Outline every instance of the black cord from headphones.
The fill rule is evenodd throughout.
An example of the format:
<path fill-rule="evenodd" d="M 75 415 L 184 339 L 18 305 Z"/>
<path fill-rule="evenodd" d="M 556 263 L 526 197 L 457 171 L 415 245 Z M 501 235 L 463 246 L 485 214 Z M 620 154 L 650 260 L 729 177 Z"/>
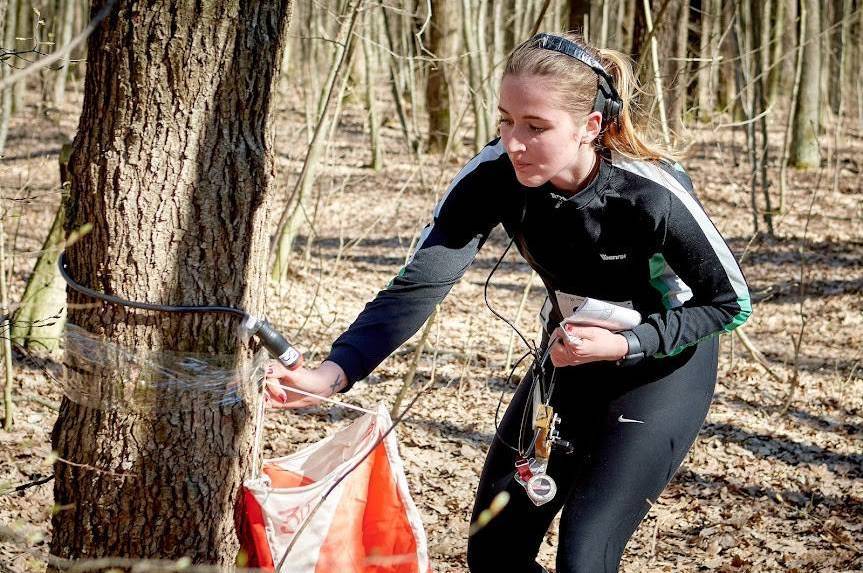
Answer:
<path fill-rule="evenodd" d="M 507 324 L 519 337 L 529 350 L 517 360 L 504 383 L 495 413 L 495 435 L 500 442 L 520 456 L 525 458 L 527 452 L 522 449 L 524 428 L 526 424 L 530 401 L 526 401 L 522 414 L 517 445 L 513 446 L 504 439 L 499 430 L 499 415 L 504 393 L 509 386 L 518 367 L 528 356 L 533 356 L 534 362 L 531 368 L 531 382 L 527 393 L 532 394 L 537 383 L 541 384 L 546 378 L 545 364 L 550 354 L 550 344 L 541 356 L 538 348 L 524 336 L 514 323 L 492 308 L 488 296 L 488 289 L 493 275 L 502 263 L 515 241 L 516 233 L 514 230 L 510 241 L 487 276 L 483 292 L 485 304 L 492 314 Z M 548 389 L 543 389 L 544 398 L 546 402 L 550 401 L 555 382 L 553 372 Z M 526 210 L 526 203 L 523 207 L 520 222 L 524 221 Z"/>

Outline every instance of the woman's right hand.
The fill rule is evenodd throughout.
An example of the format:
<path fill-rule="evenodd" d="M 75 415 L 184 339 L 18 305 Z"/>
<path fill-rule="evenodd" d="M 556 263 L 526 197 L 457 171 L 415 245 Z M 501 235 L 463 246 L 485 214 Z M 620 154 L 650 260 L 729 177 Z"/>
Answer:
<path fill-rule="evenodd" d="M 291 392 L 291 388 L 296 388 L 319 396 L 330 397 L 346 386 L 348 381 L 343 369 L 336 362 L 325 361 L 316 369 L 301 367 L 291 371 L 278 361 L 273 360 L 268 364 L 265 377 L 266 388 L 272 407 L 283 408 L 294 408 L 311 406 L 321 403 L 322 400 L 314 398 L 295 392 Z"/>

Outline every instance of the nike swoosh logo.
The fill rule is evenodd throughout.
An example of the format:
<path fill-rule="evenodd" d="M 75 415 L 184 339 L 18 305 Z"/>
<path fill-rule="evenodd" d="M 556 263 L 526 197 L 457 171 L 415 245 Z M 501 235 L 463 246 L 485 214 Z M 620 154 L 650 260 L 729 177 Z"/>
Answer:
<path fill-rule="evenodd" d="M 623 423 L 636 423 L 643 424 L 644 422 L 640 420 L 630 419 L 626 418 L 621 415 L 618 418 L 618 422 Z"/>

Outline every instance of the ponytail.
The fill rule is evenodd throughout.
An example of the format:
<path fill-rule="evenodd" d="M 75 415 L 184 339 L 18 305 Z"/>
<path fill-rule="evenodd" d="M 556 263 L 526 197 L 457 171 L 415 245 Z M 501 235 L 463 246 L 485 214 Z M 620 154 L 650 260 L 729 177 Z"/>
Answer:
<path fill-rule="evenodd" d="M 644 93 L 639 86 L 632 69 L 630 58 L 617 51 L 609 49 L 598 49 L 600 62 L 614 79 L 615 85 L 623 103 L 618 121 L 609 123 L 600 136 L 602 146 L 633 159 L 659 160 L 663 158 L 674 161 L 678 159 L 677 154 L 671 147 L 655 141 L 656 137 L 648 138 L 645 134 L 655 134 L 657 130 L 648 116 L 634 98 L 635 94 Z"/>

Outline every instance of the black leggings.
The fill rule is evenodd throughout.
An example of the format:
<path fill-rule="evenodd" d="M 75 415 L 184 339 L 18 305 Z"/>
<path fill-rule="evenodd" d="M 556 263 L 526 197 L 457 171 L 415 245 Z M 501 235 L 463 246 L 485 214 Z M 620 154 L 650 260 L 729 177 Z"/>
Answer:
<path fill-rule="evenodd" d="M 555 515 L 562 510 L 556 564 L 558 573 L 617 572 L 624 547 L 649 509 L 680 466 L 704 422 L 713 394 L 717 373 L 718 337 L 713 336 L 673 357 L 654 359 L 626 369 L 605 362 L 559 369 L 551 404 L 561 416 L 561 435 L 575 444 L 574 454 L 553 450 L 547 472 L 557 482 L 558 492 L 553 500 L 540 507 L 533 505 L 522 488 L 513 478 L 517 454 L 495 437 L 490 448 L 480 480 L 472 522 L 502 489 L 510 492 L 510 501 L 497 517 L 468 540 L 468 561 L 471 573 L 543 572 L 535 559 L 544 536 Z M 499 433 L 508 444 L 516 445 L 530 384 L 522 380 L 500 424 Z M 529 442 L 533 431 L 527 430 L 523 441 Z"/>

